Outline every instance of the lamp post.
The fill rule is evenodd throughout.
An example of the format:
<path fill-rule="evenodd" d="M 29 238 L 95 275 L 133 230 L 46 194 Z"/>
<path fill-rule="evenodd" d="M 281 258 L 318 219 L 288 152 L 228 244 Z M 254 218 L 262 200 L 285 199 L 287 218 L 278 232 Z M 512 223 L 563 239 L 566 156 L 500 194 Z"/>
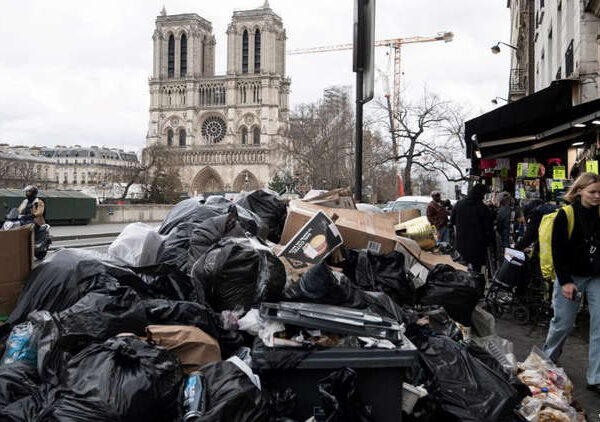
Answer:
<path fill-rule="evenodd" d="M 498 104 L 498 100 L 502 100 L 506 102 L 507 103 L 509 103 L 509 100 L 506 99 L 501 97 L 496 97 L 490 101 L 494 104 Z"/>
<path fill-rule="evenodd" d="M 491 52 L 494 54 L 498 54 L 501 52 L 500 45 L 501 44 L 502 44 L 515 50 L 516 52 L 517 48 L 516 47 L 506 43 L 499 41 L 498 43 L 491 47 Z"/>

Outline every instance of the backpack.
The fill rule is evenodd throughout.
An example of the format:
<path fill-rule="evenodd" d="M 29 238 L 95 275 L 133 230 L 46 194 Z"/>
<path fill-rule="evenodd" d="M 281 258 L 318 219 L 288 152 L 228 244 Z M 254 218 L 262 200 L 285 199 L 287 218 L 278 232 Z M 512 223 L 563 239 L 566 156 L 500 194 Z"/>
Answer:
<path fill-rule="evenodd" d="M 560 209 L 557 210 L 549 214 L 543 216 L 538 230 L 540 251 L 539 252 L 541 273 L 544 278 L 554 280 L 555 276 L 552 253 L 552 235 L 554 222 Z M 570 204 L 566 206 L 562 207 L 567 217 L 568 233 L 569 240 L 571 236 L 574 228 L 575 221 L 574 210 Z"/>
<path fill-rule="evenodd" d="M 555 273 L 553 264 L 552 249 L 552 236 L 554 221 L 559 211 L 558 209 L 554 212 L 543 216 L 538 230 L 540 251 L 540 267 L 542 275 L 545 279 L 555 280 Z M 561 208 L 565 211 L 567 219 L 568 229 L 568 236 L 570 240 L 574 228 L 575 220 L 574 209 L 570 204 Z"/>

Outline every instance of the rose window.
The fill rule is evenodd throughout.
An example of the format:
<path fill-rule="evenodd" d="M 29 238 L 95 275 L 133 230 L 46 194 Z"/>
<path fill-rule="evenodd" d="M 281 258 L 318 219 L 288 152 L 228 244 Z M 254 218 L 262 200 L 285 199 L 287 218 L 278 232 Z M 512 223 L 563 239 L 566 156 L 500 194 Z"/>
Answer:
<path fill-rule="evenodd" d="M 219 117 L 213 116 L 204 120 L 201 127 L 201 133 L 205 140 L 209 143 L 217 143 L 221 141 L 224 137 L 226 133 L 226 124 L 224 120 Z"/>

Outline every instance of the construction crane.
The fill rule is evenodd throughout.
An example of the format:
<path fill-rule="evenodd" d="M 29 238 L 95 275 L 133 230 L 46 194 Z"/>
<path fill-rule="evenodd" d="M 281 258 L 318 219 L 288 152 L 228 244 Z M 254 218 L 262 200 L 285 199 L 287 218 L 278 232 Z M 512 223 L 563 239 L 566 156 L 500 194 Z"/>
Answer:
<path fill-rule="evenodd" d="M 393 97 L 393 107 L 390 98 L 390 94 L 388 91 L 385 95 L 387 102 L 394 158 L 398 181 L 398 191 L 400 196 L 404 196 L 404 191 L 401 176 L 401 170 L 399 162 L 399 147 L 396 136 L 393 117 L 394 113 L 399 111 L 400 104 L 401 72 L 401 51 L 402 45 L 408 44 L 434 42 L 439 41 L 449 42 L 453 40 L 454 34 L 448 31 L 441 32 L 434 36 L 418 36 L 380 40 L 374 42 L 374 47 L 387 47 L 394 50 L 394 60 Z M 350 50 L 354 48 L 354 44 L 340 44 L 335 45 L 301 49 L 291 50 L 286 53 L 289 55 L 310 54 L 334 51 L 346 50 Z M 388 84 L 387 90 L 390 89 Z"/>

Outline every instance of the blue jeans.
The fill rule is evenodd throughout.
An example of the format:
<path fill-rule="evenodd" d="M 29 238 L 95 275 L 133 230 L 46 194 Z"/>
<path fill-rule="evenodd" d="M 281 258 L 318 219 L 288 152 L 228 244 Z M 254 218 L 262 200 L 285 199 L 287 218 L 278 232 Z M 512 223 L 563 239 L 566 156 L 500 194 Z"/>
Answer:
<path fill-rule="evenodd" d="M 438 229 L 439 240 L 440 244 L 442 242 L 450 243 L 450 229 L 447 225 Z"/>
<path fill-rule="evenodd" d="M 590 316 L 589 351 L 589 361 L 587 375 L 587 382 L 591 385 L 600 384 L 600 276 L 590 276 L 584 277 L 571 275 L 573 280 L 577 287 L 578 291 L 585 294 L 587 298 Z M 559 282 L 554 282 L 553 302 L 554 316 L 551 321 L 543 351 L 550 359 L 555 360 L 561 355 L 566 340 L 573 328 L 579 307 L 579 301 L 572 301 L 564 297 Z"/>

